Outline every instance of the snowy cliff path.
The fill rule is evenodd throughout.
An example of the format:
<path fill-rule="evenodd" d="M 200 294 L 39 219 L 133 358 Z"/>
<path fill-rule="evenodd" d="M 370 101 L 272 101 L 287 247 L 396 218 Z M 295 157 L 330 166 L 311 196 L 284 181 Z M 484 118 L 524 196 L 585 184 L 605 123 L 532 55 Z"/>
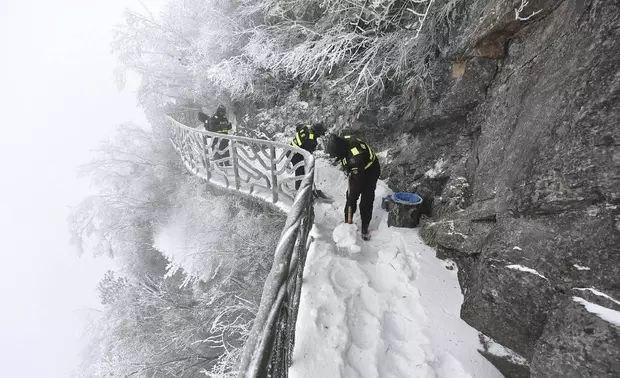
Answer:
<path fill-rule="evenodd" d="M 333 204 L 317 203 L 315 207 L 316 217 L 312 234 L 314 241 L 308 254 L 305 270 L 296 333 L 296 342 L 292 364 L 289 373 L 293 377 L 501 377 L 500 373 L 476 351 L 481 348 L 478 333 L 459 318 L 459 309 L 463 300 L 456 276 L 456 267 L 450 262 L 436 259 L 434 251 L 422 243 L 416 230 L 387 227 L 387 213 L 380 208 L 381 198 L 391 192 L 386 184 L 380 181 L 377 188 L 373 218 L 370 228 L 372 239 L 367 242 L 362 241 L 357 230 L 360 220 L 356 213 L 356 225 L 342 224 L 346 181 L 344 174 L 321 159 L 317 159 L 317 187 L 336 199 Z"/>

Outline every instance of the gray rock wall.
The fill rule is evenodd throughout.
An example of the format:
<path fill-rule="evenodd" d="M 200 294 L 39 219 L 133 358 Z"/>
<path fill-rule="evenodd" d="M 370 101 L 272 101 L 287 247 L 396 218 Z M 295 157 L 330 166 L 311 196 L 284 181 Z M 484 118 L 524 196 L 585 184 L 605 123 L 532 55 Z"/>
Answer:
<path fill-rule="evenodd" d="M 617 327 L 591 313 L 572 299 L 575 295 L 605 307 L 620 311 L 618 303 L 574 289 L 593 287 L 619 300 L 620 296 L 620 2 L 609 0 L 531 1 L 522 13 L 526 16 L 537 10 L 542 11 L 527 21 L 515 20 L 514 11 L 520 1 L 481 0 L 456 2 L 456 17 L 450 28 L 437 29 L 439 58 L 431 65 L 436 78 L 433 96 L 418 106 L 410 119 L 401 119 L 398 130 L 376 143 L 402 143 L 389 151 L 390 164 L 383 169 L 394 190 L 416 191 L 424 196 L 428 219 L 422 233 L 427 242 L 437 247 L 439 255 L 455 259 L 460 268 L 459 276 L 465 297 L 461 315 L 470 325 L 526 358 L 533 376 L 620 376 L 620 339 Z M 507 375 L 523 375 L 523 366 L 513 370 L 501 367 Z M 535 270 L 539 275 L 507 267 L 516 264 Z M 439 8 L 448 2 L 439 0 L 436 4 Z"/>

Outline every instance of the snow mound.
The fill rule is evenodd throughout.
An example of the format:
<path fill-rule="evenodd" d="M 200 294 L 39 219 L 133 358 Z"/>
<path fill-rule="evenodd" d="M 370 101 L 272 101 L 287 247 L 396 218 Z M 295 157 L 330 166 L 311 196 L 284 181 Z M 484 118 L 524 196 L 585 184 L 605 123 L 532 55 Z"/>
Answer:
<path fill-rule="evenodd" d="M 356 224 L 348 224 L 344 223 L 337 226 L 334 230 L 332 234 L 333 240 L 336 244 L 338 248 L 346 249 L 353 253 L 357 253 L 361 251 L 361 247 L 356 244 L 357 238 L 357 233 L 358 229 Z"/>

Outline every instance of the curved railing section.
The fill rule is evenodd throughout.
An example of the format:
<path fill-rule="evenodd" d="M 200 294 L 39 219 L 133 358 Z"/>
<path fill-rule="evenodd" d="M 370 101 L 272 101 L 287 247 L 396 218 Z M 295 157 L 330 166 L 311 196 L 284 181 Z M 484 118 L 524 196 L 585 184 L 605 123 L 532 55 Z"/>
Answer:
<path fill-rule="evenodd" d="M 214 133 L 186 126 L 168 116 L 171 142 L 190 172 L 210 183 L 257 196 L 273 203 L 290 205 L 290 210 L 275 251 L 273 264 L 265 282 L 259 307 L 252 330 L 245 344 L 239 367 L 239 377 L 285 377 L 291 363 L 304 264 L 309 244 L 309 233 L 314 219 L 312 190 L 314 182 L 314 157 L 303 149 L 271 141 Z M 302 154 L 303 160 L 293 166 L 290 161 L 295 154 Z M 305 176 L 295 176 L 295 170 L 303 166 L 305 170 Z M 295 189 L 296 181 L 300 185 Z"/>

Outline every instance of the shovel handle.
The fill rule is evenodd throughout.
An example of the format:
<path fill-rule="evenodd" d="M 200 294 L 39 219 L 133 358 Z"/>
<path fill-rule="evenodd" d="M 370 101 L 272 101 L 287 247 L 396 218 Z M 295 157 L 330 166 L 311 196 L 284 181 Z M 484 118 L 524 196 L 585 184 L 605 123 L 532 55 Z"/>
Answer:
<path fill-rule="evenodd" d="M 352 220 L 353 217 L 352 210 L 351 206 L 348 205 L 349 200 L 350 186 L 350 181 L 349 183 L 349 187 L 347 188 L 346 199 L 347 203 L 346 208 L 346 223 L 351 224 L 353 223 Z"/>

